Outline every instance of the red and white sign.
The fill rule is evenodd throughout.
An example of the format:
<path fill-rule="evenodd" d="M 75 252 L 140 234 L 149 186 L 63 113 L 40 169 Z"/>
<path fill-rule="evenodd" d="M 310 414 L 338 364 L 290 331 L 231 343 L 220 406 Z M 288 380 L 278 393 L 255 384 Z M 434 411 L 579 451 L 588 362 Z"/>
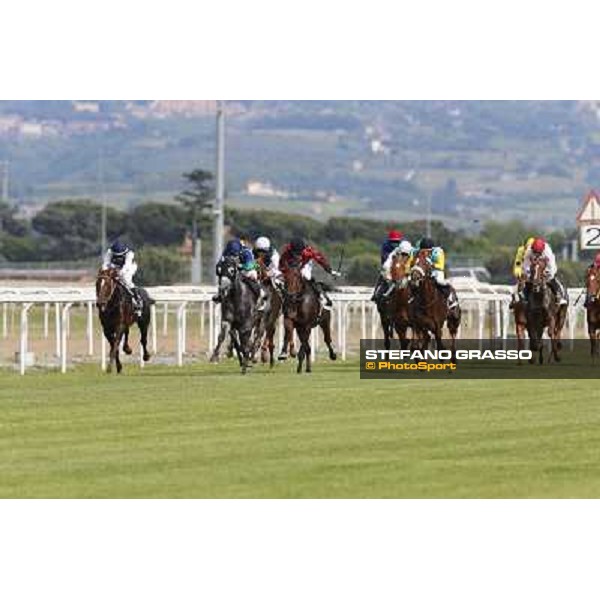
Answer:
<path fill-rule="evenodd" d="M 580 246 L 582 250 L 596 250 L 600 249 L 600 196 L 595 190 L 591 190 L 586 197 L 584 203 L 577 216 L 577 224 L 579 228 L 580 236 Z"/>

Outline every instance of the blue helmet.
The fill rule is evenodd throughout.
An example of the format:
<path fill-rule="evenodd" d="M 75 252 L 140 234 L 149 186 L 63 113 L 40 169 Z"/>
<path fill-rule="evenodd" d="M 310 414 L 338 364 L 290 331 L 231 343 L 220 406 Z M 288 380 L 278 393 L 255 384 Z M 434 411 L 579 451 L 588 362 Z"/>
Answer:
<path fill-rule="evenodd" d="M 129 250 L 128 246 L 124 243 L 119 240 L 113 242 L 110 248 L 113 256 L 124 256 Z"/>
<path fill-rule="evenodd" d="M 224 254 L 230 256 L 237 255 L 241 252 L 242 248 L 241 243 L 239 239 L 234 239 L 227 242 L 225 249 Z"/>

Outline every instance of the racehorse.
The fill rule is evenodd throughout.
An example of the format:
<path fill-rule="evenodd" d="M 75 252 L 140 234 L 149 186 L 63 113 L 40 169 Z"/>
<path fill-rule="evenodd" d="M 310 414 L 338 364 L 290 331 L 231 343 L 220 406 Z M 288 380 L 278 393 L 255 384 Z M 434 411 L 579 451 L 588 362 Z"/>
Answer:
<path fill-rule="evenodd" d="M 402 349 L 408 348 L 407 330 L 410 324 L 409 317 L 409 301 L 408 268 L 411 257 L 404 255 L 396 255 L 392 260 L 390 271 L 393 289 L 387 293 L 377 302 L 377 306 L 384 335 L 385 348 L 389 350 L 395 329 Z"/>
<path fill-rule="evenodd" d="M 305 372 L 312 372 L 310 337 L 311 330 L 319 324 L 324 334 L 324 339 L 329 351 L 330 360 L 336 360 L 337 356 L 333 347 L 331 332 L 331 312 L 321 308 L 318 294 L 311 283 L 307 282 L 302 276 L 300 266 L 288 268 L 284 275 L 285 286 L 283 307 L 285 332 L 284 339 L 284 350 L 292 338 L 294 329 L 297 333 L 300 341 L 300 347 L 298 353 L 298 360 L 297 373 L 301 373 L 304 361 L 306 360 Z"/>
<path fill-rule="evenodd" d="M 592 361 L 594 361 L 599 352 L 599 346 L 598 341 L 600 334 L 600 268 L 592 264 L 587 270 L 585 282 L 587 297 L 592 301 L 588 301 L 586 310 L 587 314 L 587 319 L 588 333 L 590 340 Z"/>
<path fill-rule="evenodd" d="M 222 295 L 221 305 L 222 323 L 217 345 L 211 357 L 212 362 L 218 361 L 219 350 L 228 334 L 237 353 L 242 374 L 246 373 L 252 353 L 252 335 L 259 318 L 258 310 L 256 312 L 257 297 L 248 281 L 240 275 L 236 259 L 232 257 L 223 259 L 217 267 L 217 273 L 221 279 L 226 281 Z"/>
<path fill-rule="evenodd" d="M 513 310 L 513 314 L 515 323 L 515 329 L 517 341 L 517 349 L 520 351 L 524 349 L 525 336 L 527 325 L 526 311 L 525 304 L 522 299 L 521 295 L 525 285 L 525 281 L 522 277 L 518 279 L 517 288 L 517 293 L 508 307 Z M 519 357 L 519 363 L 521 363 L 521 359 Z"/>
<path fill-rule="evenodd" d="M 456 336 L 461 320 L 461 314 L 460 307 L 456 306 L 453 310 L 448 309 L 447 300 L 439 289 L 432 275 L 432 267 L 428 259 L 428 251 L 420 251 L 416 257 L 410 273 L 410 282 L 412 297 L 410 304 L 410 320 L 413 325 L 413 344 L 422 349 L 426 348 L 430 339 L 430 332 L 435 337 L 437 350 L 444 349 L 442 334 L 444 323 L 446 323 L 451 339 L 452 360 L 455 361 L 456 343 Z"/>
<path fill-rule="evenodd" d="M 559 352 L 562 347 L 561 334 L 566 318 L 567 305 L 559 305 L 555 296 L 548 284 L 547 259 L 543 257 L 532 259 L 530 273 L 527 283 L 527 298 L 526 309 L 527 329 L 530 340 L 530 349 L 538 354 L 538 363 L 543 365 L 543 347 L 542 338 L 545 328 L 551 340 L 551 352 L 550 357 L 559 362 L 560 360 Z M 536 359 L 532 356 L 529 362 L 534 363 Z"/>
<path fill-rule="evenodd" d="M 134 310 L 131 295 L 120 281 L 118 270 L 113 268 L 99 269 L 96 281 L 96 303 L 104 335 L 110 345 L 109 363 L 107 367 L 107 372 L 111 372 L 113 363 L 116 365 L 117 373 L 122 373 L 122 364 L 119 357 L 119 345 L 123 339 L 123 351 L 129 355 L 133 352 L 128 342 L 129 329 L 135 322 L 139 326 L 143 351 L 143 360 L 147 361 L 151 358 L 147 348 L 147 336 L 151 316 L 150 307 L 154 302 L 142 287 L 138 291 L 143 303 L 141 316 L 137 317 Z"/>
<path fill-rule="evenodd" d="M 252 355 L 256 353 L 259 347 L 261 347 L 261 362 L 266 363 L 268 352 L 270 367 L 273 368 L 275 362 L 274 357 L 274 337 L 278 321 L 282 311 L 283 300 L 280 293 L 274 286 L 269 276 L 262 257 L 258 256 L 257 261 L 258 266 L 259 280 L 265 291 L 266 297 L 264 309 L 257 326 L 254 338 L 254 344 Z"/>

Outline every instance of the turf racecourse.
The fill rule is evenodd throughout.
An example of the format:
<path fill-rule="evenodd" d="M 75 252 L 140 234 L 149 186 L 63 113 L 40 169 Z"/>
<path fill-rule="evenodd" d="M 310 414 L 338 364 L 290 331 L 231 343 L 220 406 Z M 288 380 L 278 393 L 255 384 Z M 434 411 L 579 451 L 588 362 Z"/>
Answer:
<path fill-rule="evenodd" d="M 217 498 L 517 497 L 600 497 L 600 397 L 596 381 L 545 380 L 360 381 L 357 364 L 318 362 L 312 375 L 296 376 L 292 364 L 278 365 L 273 373 L 261 367 L 242 378 L 233 362 L 217 365 L 201 364 L 184 368 L 126 366 L 126 373 L 120 377 L 100 374 L 96 366 L 80 367 L 67 374 L 30 372 L 23 378 L 9 371 L 0 373 L 0 497 L 99 498 Z"/>

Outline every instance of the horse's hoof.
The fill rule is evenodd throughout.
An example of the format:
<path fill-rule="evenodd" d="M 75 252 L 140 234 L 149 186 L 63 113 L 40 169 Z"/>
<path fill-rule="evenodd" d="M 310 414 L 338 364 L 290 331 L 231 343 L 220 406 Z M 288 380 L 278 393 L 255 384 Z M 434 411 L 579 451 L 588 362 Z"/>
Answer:
<path fill-rule="evenodd" d="M 132 350 L 130 346 L 128 345 L 127 345 L 123 347 L 123 351 L 125 354 L 130 355 L 132 354 Z"/>
<path fill-rule="evenodd" d="M 334 361 L 337 360 L 337 354 L 333 351 L 329 353 L 330 360 Z"/>
<path fill-rule="evenodd" d="M 144 352 L 143 357 L 144 362 L 148 362 L 150 360 L 151 356 L 149 353 L 145 353 Z"/>
<path fill-rule="evenodd" d="M 283 353 L 278 356 L 278 361 L 286 361 L 288 359 L 288 355 Z"/>

